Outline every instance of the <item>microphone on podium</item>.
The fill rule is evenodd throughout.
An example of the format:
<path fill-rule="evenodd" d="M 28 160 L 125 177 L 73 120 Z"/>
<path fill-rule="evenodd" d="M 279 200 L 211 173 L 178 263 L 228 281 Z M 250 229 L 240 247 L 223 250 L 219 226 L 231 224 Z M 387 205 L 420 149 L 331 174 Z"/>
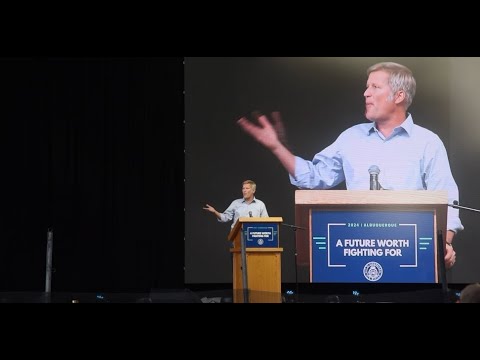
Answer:
<path fill-rule="evenodd" d="M 463 209 L 475 212 L 480 212 L 480 210 L 478 209 L 472 208 L 461 206 L 460 207 L 458 200 L 454 200 L 453 203 L 454 204 L 449 204 L 447 205 L 453 208 L 459 209 Z"/>
<path fill-rule="evenodd" d="M 249 211 L 249 217 L 253 217 L 252 212 L 253 211 Z"/>
<path fill-rule="evenodd" d="M 376 165 L 372 165 L 368 170 L 368 171 L 370 175 L 370 190 L 381 190 L 382 188 L 378 181 L 378 176 L 380 172 L 380 170 L 378 166 Z"/>

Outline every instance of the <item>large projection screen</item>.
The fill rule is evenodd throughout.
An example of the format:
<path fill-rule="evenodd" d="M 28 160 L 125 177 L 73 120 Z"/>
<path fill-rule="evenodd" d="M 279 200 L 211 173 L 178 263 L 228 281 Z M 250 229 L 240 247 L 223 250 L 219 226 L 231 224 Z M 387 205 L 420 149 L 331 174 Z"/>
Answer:
<path fill-rule="evenodd" d="M 230 244 L 227 239 L 231 223 L 219 223 L 212 214 L 201 209 L 207 202 L 222 213 L 234 199 L 241 198 L 242 180 L 251 179 L 257 183 L 256 197 L 265 202 L 270 216 L 282 216 L 285 223 L 294 224 L 294 195 L 296 188 L 290 184 L 287 172 L 272 154 L 245 134 L 235 123 L 238 118 L 257 110 L 265 113 L 280 111 L 285 125 L 289 144 L 294 154 L 311 160 L 315 154 L 333 142 L 341 132 L 352 125 L 369 121 L 364 118 L 364 96 L 367 68 L 376 62 L 391 61 L 402 63 L 412 70 L 417 82 L 417 93 L 410 110 L 416 123 L 437 133 L 443 141 L 447 149 L 453 174 L 460 189 L 460 204 L 475 208 L 480 207 L 479 175 L 480 135 L 480 102 L 476 95 L 480 76 L 480 58 L 473 58 L 323 57 L 197 57 L 186 57 L 185 62 L 185 284 L 197 284 L 232 283 Z M 480 221 L 480 214 L 461 210 L 460 215 L 465 228 L 456 238 L 457 263 L 448 275 L 449 283 L 480 282 L 480 243 L 476 234 Z M 280 244 L 284 249 L 282 260 L 282 283 L 295 282 L 294 233 L 282 226 Z M 346 189 L 344 183 L 335 189 Z"/>

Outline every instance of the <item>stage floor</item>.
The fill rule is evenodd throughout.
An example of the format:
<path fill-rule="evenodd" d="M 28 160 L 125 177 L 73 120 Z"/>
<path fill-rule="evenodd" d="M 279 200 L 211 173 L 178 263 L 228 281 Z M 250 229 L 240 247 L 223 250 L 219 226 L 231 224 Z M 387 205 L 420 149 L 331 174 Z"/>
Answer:
<path fill-rule="evenodd" d="M 451 285 L 445 292 L 439 284 L 420 285 L 416 284 L 382 284 L 385 286 L 375 287 L 355 286 L 355 284 L 282 284 L 282 292 L 281 297 L 282 303 L 453 303 L 457 301 L 461 290 L 465 285 Z M 233 291 L 230 284 L 192 284 L 183 289 L 153 289 L 149 292 L 141 293 L 134 293 L 68 292 L 0 292 L 0 303 L 233 303 Z"/>

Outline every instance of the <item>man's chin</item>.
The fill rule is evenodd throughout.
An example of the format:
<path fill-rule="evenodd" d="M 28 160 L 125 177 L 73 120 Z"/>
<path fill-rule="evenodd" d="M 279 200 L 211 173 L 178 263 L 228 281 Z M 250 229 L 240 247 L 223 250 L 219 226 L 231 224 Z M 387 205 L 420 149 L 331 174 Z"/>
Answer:
<path fill-rule="evenodd" d="M 368 112 L 365 112 L 365 118 L 372 122 L 373 122 L 375 121 L 373 117 L 371 116 L 369 116 Z"/>

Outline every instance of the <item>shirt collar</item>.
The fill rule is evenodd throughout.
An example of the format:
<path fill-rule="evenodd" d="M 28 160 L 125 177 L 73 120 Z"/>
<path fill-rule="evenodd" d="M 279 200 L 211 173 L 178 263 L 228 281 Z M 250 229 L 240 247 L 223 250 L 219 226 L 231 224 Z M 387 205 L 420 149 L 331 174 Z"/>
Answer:
<path fill-rule="evenodd" d="M 406 131 L 409 136 L 411 136 L 413 130 L 414 124 L 413 119 L 410 113 L 408 113 L 408 117 L 407 118 L 400 126 L 401 127 Z"/>
<path fill-rule="evenodd" d="M 405 121 L 396 128 L 403 128 L 408 135 L 411 136 L 413 130 L 414 124 L 412 116 L 409 112 L 408 115 Z M 367 135 L 369 135 L 377 131 L 378 131 L 375 126 L 377 124 L 374 122 L 372 122 L 370 127 L 367 128 Z"/>

